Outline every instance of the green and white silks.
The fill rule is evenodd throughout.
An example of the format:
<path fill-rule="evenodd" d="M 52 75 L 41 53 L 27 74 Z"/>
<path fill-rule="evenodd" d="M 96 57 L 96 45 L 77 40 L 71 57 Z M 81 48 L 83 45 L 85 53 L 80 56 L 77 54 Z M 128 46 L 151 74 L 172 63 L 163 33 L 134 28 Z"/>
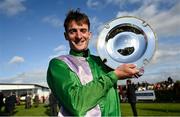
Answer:
<path fill-rule="evenodd" d="M 57 58 L 52 59 L 50 62 L 47 74 L 47 81 L 49 86 L 54 94 L 57 98 L 59 102 L 59 105 L 62 107 L 60 112 L 64 116 L 118 116 L 120 115 L 119 110 L 120 112 L 119 103 L 120 105 L 119 99 L 116 88 L 117 88 L 116 84 L 118 79 L 114 72 L 105 66 L 104 65 L 99 57 L 92 55 L 91 56 L 89 50 L 87 56 L 83 57 L 85 53 L 78 53 L 71 50 L 70 53 L 72 55 L 61 56 Z"/>

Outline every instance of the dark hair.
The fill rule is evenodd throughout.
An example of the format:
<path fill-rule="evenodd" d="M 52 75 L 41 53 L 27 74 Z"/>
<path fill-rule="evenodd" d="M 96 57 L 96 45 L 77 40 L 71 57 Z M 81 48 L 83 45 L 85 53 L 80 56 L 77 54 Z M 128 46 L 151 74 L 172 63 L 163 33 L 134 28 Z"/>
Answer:
<path fill-rule="evenodd" d="M 64 27 L 66 32 L 67 32 L 67 29 L 70 22 L 74 20 L 75 21 L 78 23 L 82 23 L 82 22 L 87 24 L 88 26 L 89 31 L 90 29 L 90 22 L 88 16 L 84 13 L 80 12 L 80 9 L 75 9 L 77 10 L 70 10 L 66 16 L 64 23 Z"/>

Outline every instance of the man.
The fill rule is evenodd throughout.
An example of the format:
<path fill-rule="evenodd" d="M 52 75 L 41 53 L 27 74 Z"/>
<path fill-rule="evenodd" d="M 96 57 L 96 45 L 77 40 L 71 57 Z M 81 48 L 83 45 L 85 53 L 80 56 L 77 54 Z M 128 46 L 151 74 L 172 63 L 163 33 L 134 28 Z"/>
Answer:
<path fill-rule="evenodd" d="M 34 98 L 34 103 L 35 107 L 38 107 L 39 105 L 39 95 L 37 93 Z"/>
<path fill-rule="evenodd" d="M 3 99 L 4 97 L 4 95 L 1 91 L 0 94 L 0 111 L 1 113 L 1 109 L 4 105 Z"/>
<path fill-rule="evenodd" d="M 131 106 L 133 113 L 134 116 L 137 116 L 136 103 L 136 96 L 135 91 L 136 89 L 134 84 L 130 82 L 132 81 L 131 80 L 127 80 L 127 95 L 128 101 L 131 105 Z"/>
<path fill-rule="evenodd" d="M 120 66 L 113 70 L 104 65 L 100 58 L 96 56 L 90 54 L 90 50 L 88 49 L 88 45 L 91 35 L 90 28 L 90 24 L 87 14 L 82 13 L 78 10 L 71 10 L 67 15 L 64 24 L 65 32 L 64 34 L 66 39 L 69 43 L 70 49 L 70 55 L 63 55 L 59 57 L 55 58 L 50 61 L 48 70 L 47 75 L 47 81 L 49 86 L 53 93 L 57 98 L 60 109 L 59 115 L 62 116 L 120 116 L 120 112 L 119 98 L 117 92 L 117 80 L 132 77 L 139 72 L 135 65 L 131 64 L 125 64 Z"/>
<path fill-rule="evenodd" d="M 31 108 L 31 96 L 28 94 L 27 93 L 25 100 L 25 108 L 27 109 Z"/>
<path fill-rule="evenodd" d="M 6 110 L 7 114 L 12 115 L 15 108 L 16 98 L 16 97 L 15 93 L 10 94 L 9 92 L 5 100 L 5 112 Z"/>
<path fill-rule="evenodd" d="M 57 108 L 58 106 L 57 101 L 54 95 L 52 94 L 54 93 L 50 93 L 49 98 L 50 114 L 52 116 L 57 116 L 58 115 Z"/>

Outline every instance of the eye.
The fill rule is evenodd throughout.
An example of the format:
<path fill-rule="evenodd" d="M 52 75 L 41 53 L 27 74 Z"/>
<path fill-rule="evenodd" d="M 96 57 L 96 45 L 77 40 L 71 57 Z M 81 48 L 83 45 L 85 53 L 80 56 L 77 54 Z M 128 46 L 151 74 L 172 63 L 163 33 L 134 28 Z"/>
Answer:
<path fill-rule="evenodd" d="M 73 34 L 74 32 L 78 32 L 77 31 L 76 29 L 70 29 L 68 32 L 68 33 Z"/>
<path fill-rule="evenodd" d="M 81 29 L 80 32 L 85 33 L 87 32 L 87 29 Z"/>

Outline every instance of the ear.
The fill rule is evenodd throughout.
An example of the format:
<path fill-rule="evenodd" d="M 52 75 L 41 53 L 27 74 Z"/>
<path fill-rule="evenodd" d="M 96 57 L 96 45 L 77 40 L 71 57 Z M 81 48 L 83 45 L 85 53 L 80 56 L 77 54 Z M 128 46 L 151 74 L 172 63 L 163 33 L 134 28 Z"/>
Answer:
<path fill-rule="evenodd" d="M 92 33 L 93 32 L 89 32 L 89 39 L 91 39 Z"/>
<path fill-rule="evenodd" d="M 68 36 L 66 32 L 64 32 L 64 36 L 66 40 L 68 40 Z"/>

